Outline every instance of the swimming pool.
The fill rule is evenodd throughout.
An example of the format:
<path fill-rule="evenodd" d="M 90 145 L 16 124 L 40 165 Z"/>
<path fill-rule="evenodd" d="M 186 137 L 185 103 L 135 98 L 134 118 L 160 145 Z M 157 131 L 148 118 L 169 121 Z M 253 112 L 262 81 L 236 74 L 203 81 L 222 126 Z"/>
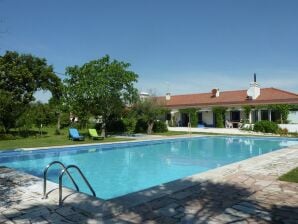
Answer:
<path fill-rule="evenodd" d="M 109 199 L 113 198 L 185 177 L 232 163 L 263 154 L 285 147 L 298 144 L 298 139 L 272 138 L 238 137 L 216 137 L 198 137 L 123 143 L 103 144 L 88 146 L 82 146 L 58 148 L 53 148 L 45 150 L 39 150 L 12 152 L 4 152 L 0 153 L 0 165 L 17 169 L 37 176 L 42 177 L 44 167 L 49 163 L 57 159 L 67 165 L 74 164 L 80 167 L 94 189 L 98 197 L 104 199 Z M 57 176 L 60 170 L 59 167 L 52 167 L 48 174 L 49 179 L 55 182 L 59 182 Z M 83 182 L 77 181 L 78 185 L 83 192 L 90 194 L 88 189 Z M 72 188 L 72 184 L 65 178 L 64 186 Z M 75 180 L 81 179 L 73 172 Z"/>

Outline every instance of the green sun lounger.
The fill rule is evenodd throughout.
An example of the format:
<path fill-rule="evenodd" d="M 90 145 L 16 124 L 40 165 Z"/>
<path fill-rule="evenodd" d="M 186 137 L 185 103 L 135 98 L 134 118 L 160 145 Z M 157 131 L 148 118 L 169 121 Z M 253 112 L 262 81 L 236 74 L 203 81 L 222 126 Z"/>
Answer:
<path fill-rule="evenodd" d="M 97 129 L 88 129 L 90 137 L 95 140 L 96 139 L 103 139 L 103 137 L 98 135 L 97 131 L 95 130 Z"/>

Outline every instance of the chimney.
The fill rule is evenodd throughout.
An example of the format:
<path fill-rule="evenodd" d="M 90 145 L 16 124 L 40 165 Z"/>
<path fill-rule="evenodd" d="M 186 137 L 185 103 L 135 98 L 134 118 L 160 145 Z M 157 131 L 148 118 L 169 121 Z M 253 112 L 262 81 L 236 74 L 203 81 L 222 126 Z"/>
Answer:
<path fill-rule="evenodd" d="M 220 88 L 215 88 L 217 89 L 212 89 L 211 93 L 212 91 L 212 97 L 219 97 L 220 92 L 219 89 Z"/>
<path fill-rule="evenodd" d="M 168 102 L 171 98 L 171 93 L 166 93 L 166 99 Z"/>
<path fill-rule="evenodd" d="M 258 83 L 256 81 L 256 75 L 254 72 L 254 82 L 250 83 L 250 87 L 249 88 L 247 91 L 247 95 L 249 99 L 254 100 L 258 98 L 260 94 L 260 87 Z"/>

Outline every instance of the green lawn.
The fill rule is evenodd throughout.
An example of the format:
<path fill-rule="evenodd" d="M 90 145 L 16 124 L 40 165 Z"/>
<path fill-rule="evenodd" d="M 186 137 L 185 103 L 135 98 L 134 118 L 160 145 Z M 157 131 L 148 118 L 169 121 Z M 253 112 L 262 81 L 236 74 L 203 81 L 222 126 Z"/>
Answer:
<path fill-rule="evenodd" d="M 190 134 L 188 132 L 178 131 L 168 131 L 166 132 L 156 133 L 151 133 L 154 135 L 171 136 L 180 135 Z"/>
<path fill-rule="evenodd" d="M 25 138 L 17 137 L 17 139 L 13 140 L 0 140 L 0 150 L 5 150 L 21 148 L 41 147 L 52 146 L 68 145 L 79 144 L 96 143 L 111 142 L 128 141 L 133 139 L 124 138 L 121 138 L 109 137 L 103 140 L 93 140 L 86 137 L 84 141 L 73 141 L 68 139 L 68 129 L 65 129 L 61 130 L 61 134 L 60 135 L 56 135 L 54 134 L 55 130 L 54 128 L 46 128 L 42 130 L 46 133 L 41 136 L 37 134 L 36 136 L 32 136 Z M 86 130 L 84 131 L 79 131 L 80 133 L 86 135 L 87 137 L 87 132 Z"/>
<path fill-rule="evenodd" d="M 298 167 L 294 169 L 283 175 L 279 178 L 279 180 L 284 181 L 298 183 Z"/>

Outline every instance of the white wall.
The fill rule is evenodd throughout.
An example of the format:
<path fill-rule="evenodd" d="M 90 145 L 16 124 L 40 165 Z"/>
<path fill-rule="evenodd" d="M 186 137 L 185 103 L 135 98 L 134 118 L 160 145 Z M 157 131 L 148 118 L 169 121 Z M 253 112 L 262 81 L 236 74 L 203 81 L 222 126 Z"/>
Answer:
<path fill-rule="evenodd" d="M 290 111 L 288 118 L 288 119 L 290 122 L 288 123 L 294 124 L 298 124 L 298 111 Z"/>
<path fill-rule="evenodd" d="M 226 111 L 225 114 L 225 119 L 227 120 L 231 120 L 230 115 L 230 111 Z"/>
<path fill-rule="evenodd" d="M 286 128 L 289 132 L 293 133 L 298 132 L 298 124 L 278 124 L 279 127 L 283 129 Z"/>
<path fill-rule="evenodd" d="M 213 113 L 212 111 L 208 111 L 208 112 L 205 111 L 203 112 L 202 113 L 203 122 L 207 124 L 208 125 L 213 125 Z"/>

